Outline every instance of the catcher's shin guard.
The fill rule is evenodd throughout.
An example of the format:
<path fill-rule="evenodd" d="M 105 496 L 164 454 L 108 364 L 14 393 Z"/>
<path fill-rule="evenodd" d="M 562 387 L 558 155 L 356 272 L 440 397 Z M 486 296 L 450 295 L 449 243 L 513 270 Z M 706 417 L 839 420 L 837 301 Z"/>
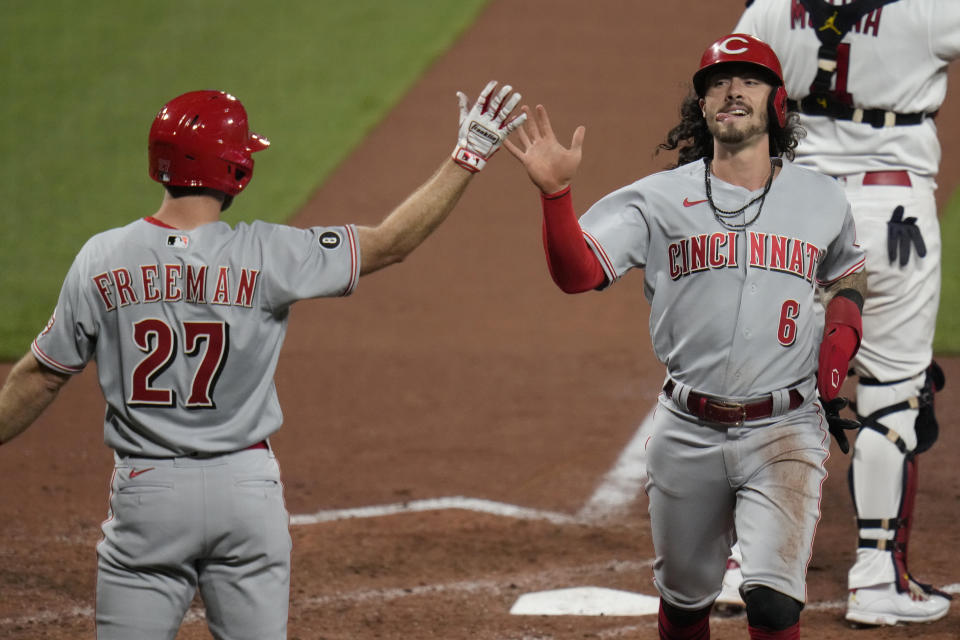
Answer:
<path fill-rule="evenodd" d="M 857 439 L 849 475 L 850 488 L 857 515 L 859 534 L 857 560 L 849 574 L 849 587 L 853 589 L 894 582 L 901 593 L 919 590 L 928 593 L 939 593 L 931 587 L 917 582 L 910 576 L 907 566 L 907 550 L 917 486 L 917 452 L 920 447 L 920 421 L 931 419 L 933 392 L 942 388 L 942 375 L 935 381 L 929 372 L 910 379 L 883 384 L 873 380 L 861 379 L 857 394 L 857 414 L 863 425 Z M 929 448 L 932 439 L 924 443 Z"/>
<path fill-rule="evenodd" d="M 933 446 L 938 437 L 939 428 L 935 413 L 935 394 L 944 388 L 945 376 L 939 364 L 932 360 L 924 373 L 914 377 L 890 382 L 883 382 L 869 378 L 860 378 L 857 395 L 856 410 L 862 427 L 874 430 L 886 437 L 903 453 L 921 454 Z M 912 424 L 900 417 L 891 419 L 897 424 L 891 425 L 892 429 L 879 421 L 883 418 L 905 412 L 913 416 Z"/>

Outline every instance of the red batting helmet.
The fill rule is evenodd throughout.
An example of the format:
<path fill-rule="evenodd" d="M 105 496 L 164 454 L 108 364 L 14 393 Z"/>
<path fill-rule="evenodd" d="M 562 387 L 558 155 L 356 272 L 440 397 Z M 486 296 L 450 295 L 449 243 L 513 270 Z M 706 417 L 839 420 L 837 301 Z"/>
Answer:
<path fill-rule="evenodd" d="M 235 197 L 251 180 L 254 163 L 251 154 L 269 147 L 269 140 L 249 131 L 247 114 L 241 102 L 233 96 L 221 91 L 206 90 L 185 93 L 168 102 L 157 115 L 150 129 L 148 147 L 150 177 L 164 185 L 211 188 Z"/>
<path fill-rule="evenodd" d="M 770 108 L 781 128 L 786 124 L 786 107 L 787 97 L 780 63 L 773 49 L 760 39 L 748 34 L 729 34 L 712 43 L 702 55 L 699 68 L 693 76 L 694 89 L 701 98 L 705 95 L 706 75 L 718 66 L 729 63 L 742 63 L 755 65 L 766 71 L 772 85 L 777 88 L 771 94 Z"/>

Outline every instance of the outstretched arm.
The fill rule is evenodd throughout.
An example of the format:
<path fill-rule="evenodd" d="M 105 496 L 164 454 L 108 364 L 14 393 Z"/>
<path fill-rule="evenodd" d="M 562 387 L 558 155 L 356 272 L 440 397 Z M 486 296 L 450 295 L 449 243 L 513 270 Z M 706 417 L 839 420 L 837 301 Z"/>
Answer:
<path fill-rule="evenodd" d="M 607 280 L 598 259 L 587 245 L 573 207 L 569 187 L 580 163 L 585 128 L 581 125 L 574 132 L 570 148 L 563 147 L 555 136 L 546 109 L 538 104 L 534 117 L 530 119 L 517 131 L 522 147 L 506 141 L 505 146 L 524 166 L 531 180 L 540 190 L 543 215 L 543 241 L 549 270 L 554 281 L 560 289 L 567 293 L 576 293 L 595 289 Z"/>
<path fill-rule="evenodd" d="M 426 239 L 448 216 L 465 190 L 473 174 L 458 167 L 452 159 L 447 159 L 435 174 L 414 192 L 376 227 L 358 226 L 357 233 L 361 256 L 361 276 L 401 261 Z"/>
<path fill-rule="evenodd" d="M 461 197 L 473 175 L 481 170 L 511 132 L 526 120 L 526 113 L 508 120 L 510 114 L 522 98 L 518 92 L 507 98 L 513 88 L 506 84 L 495 94 L 496 81 L 490 81 L 472 108 L 467 110 L 467 96 L 458 92 L 460 111 L 458 142 L 452 154 L 431 177 L 375 227 L 360 226 L 357 230 L 362 263 L 360 273 L 364 275 L 401 261 L 426 239 L 448 216 Z"/>
<path fill-rule="evenodd" d="M 5 443 L 26 430 L 52 401 L 69 378 L 69 376 L 52 370 L 40 364 L 30 351 L 14 365 L 0 391 L 0 443 Z"/>

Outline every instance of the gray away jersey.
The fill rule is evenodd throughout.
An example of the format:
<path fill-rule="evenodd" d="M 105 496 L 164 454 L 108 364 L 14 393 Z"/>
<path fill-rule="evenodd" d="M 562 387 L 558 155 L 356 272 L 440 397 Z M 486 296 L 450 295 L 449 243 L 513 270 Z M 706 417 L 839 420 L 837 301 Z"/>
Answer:
<path fill-rule="evenodd" d="M 360 258 L 354 226 L 303 229 L 260 222 L 238 224 L 234 230 L 225 222 L 212 223 L 187 231 L 173 229 L 149 217 L 93 236 L 79 252 L 64 281 L 53 318 L 31 347 L 37 359 L 62 373 L 77 374 L 90 359 L 96 359 L 100 385 L 107 403 L 104 428 L 106 444 L 122 454 L 162 457 L 200 452 L 217 453 L 239 450 L 264 439 L 279 428 L 282 418 L 273 378 L 286 329 L 291 304 L 300 299 L 351 294 L 359 280 Z"/>
<path fill-rule="evenodd" d="M 832 179 L 784 161 L 755 221 L 743 230 L 731 230 L 718 223 L 705 194 L 704 163 L 700 161 L 646 177 L 606 196 L 591 207 L 580 220 L 586 239 L 600 260 L 610 283 L 634 267 L 644 268 L 645 294 L 651 305 L 649 328 L 655 353 L 673 378 L 702 392 L 729 398 L 753 397 L 805 381 L 800 393 L 812 394 L 823 321 L 815 311 L 815 285 L 827 285 L 862 268 L 865 256 L 856 243 L 854 221 L 842 190 Z M 761 193 L 734 186 L 711 175 L 713 200 L 721 209 L 736 210 Z M 749 221 L 757 214 L 757 202 L 731 222 Z"/>

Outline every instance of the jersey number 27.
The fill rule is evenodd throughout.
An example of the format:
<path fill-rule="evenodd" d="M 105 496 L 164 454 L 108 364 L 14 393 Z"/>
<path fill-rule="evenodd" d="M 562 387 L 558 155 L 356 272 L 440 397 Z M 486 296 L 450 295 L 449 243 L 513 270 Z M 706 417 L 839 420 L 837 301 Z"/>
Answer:
<path fill-rule="evenodd" d="M 133 340 L 138 349 L 146 354 L 134 370 L 130 395 L 127 402 L 129 406 L 175 406 L 177 399 L 174 389 L 153 386 L 157 378 L 172 365 L 177 355 L 177 332 L 165 321 L 154 317 L 136 321 L 133 326 Z M 229 339 L 229 325 L 224 322 L 183 322 L 184 355 L 189 358 L 201 356 L 193 372 L 190 394 L 185 404 L 187 409 L 216 408 L 213 397 L 216 384 L 227 358 Z"/>

